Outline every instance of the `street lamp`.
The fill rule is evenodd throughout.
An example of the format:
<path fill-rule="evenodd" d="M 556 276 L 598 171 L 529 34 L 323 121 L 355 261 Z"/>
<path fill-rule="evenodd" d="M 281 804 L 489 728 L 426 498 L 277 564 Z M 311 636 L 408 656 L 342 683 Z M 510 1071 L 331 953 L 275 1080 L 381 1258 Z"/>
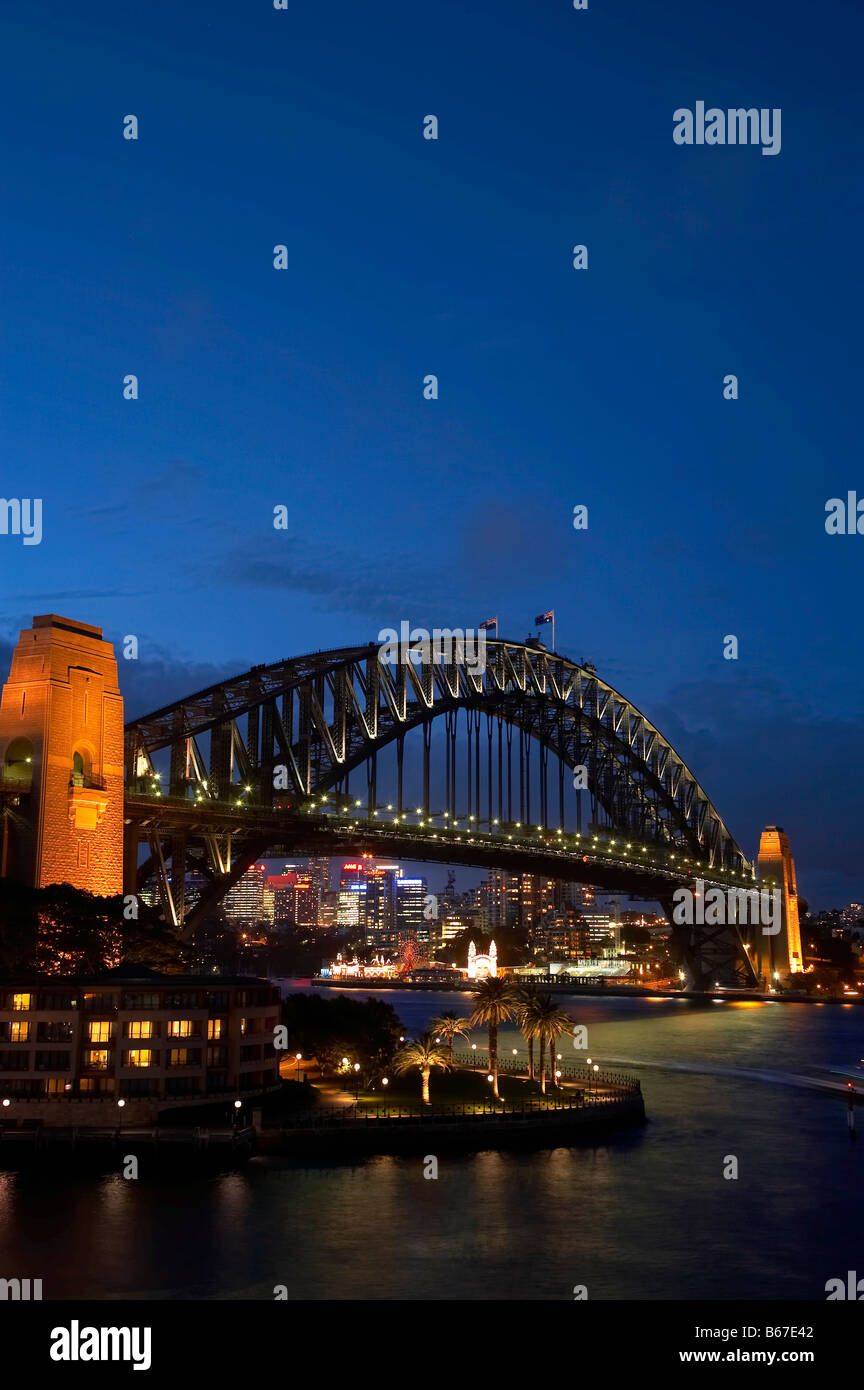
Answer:
<path fill-rule="evenodd" d="M 302 1058 L 302 1054 L 299 1052 L 295 1054 L 295 1057 L 297 1065 L 296 1072 L 297 1073 L 296 1078 L 299 1083 L 300 1062 Z"/>
<path fill-rule="evenodd" d="M 355 1105 L 359 1097 L 359 1076 L 360 1066 L 359 1062 L 354 1064 L 355 1082 Z"/>

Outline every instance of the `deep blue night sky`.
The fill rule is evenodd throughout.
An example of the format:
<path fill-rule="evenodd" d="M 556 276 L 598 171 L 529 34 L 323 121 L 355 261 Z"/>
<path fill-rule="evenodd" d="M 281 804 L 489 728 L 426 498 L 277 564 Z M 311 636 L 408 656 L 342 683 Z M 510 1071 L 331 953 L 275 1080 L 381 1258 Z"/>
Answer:
<path fill-rule="evenodd" d="M 502 635 L 523 639 L 536 612 L 555 607 L 559 651 L 587 660 L 654 720 L 692 767 L 746 851 L 754 854 L 762 825 L 779 822 L 789 831 L 803 895 L 816 907 L 863 899 L 861 580 L 864 538 L 825 535 L 825 500 L 863 486 L 860 446 L 861 0 L 594 1 L 581 13 L 566 0 L 294 1 L 281 13 L 267 0 L 72 6 L 5 0 L 0 51 L 2 297 L 0 301 L 0 439 L 3 496 L 43 498 L 43 544 L 0 535 L 0 662 L 33 613 L 56 611 L 141 639 L 140 662 L 120 664 L 129 713 L 139 713 L 260 661 L 374 638 L 385 625 L 473 625 L 497 613 Z M 756 147 L 679 147 L 672 141 L 673 110 L 696 104 L 782 109 L 782 153 L 765 158 Z M 572 530 L 573 504 L 589 506 L 589 530 Z M 588 272 L 572 269 L 573 244 L 588 244 Z M 289 506 L 290 531 L 273 530 L 273 506 Z M 425 374 L 439 375 L 440 400 L 422 399 Z M 439 116 L 440 140 L 422 139 L 423 116 Z M 139 375 L 140 400 L 123 400 L 125 374 Z M 723 400 L 725 374 L 739 375 L 740 400 Z M 123 116 L 140 119 L 138 142 L 122 139 Z M 739 637 L 739 661 L 723 660 L 724 635 Z M 275 244 L 288 245 L 289 269 L 273 270 Z"/>

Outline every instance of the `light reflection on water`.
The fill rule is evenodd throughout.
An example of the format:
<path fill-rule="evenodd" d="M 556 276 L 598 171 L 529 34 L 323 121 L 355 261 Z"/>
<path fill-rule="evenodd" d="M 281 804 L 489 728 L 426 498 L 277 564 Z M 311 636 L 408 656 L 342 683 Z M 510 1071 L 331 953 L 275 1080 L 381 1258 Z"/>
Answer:
<path fill-rule="evenodd" d="M 824 1283 L 864 1261 L 864 1220 L 860 1198 L 864 1145 L 848 1141 L 843 1101 L 737 1075 L 710 1074 L 710 1067 L 799 1073 L 856 1062 L 863 1052 L 864 1016 L 857 1009 L 780 1005 L 703 1007 L 672 1001 L 567 998 L 561 1001 L 587 1029 L 590 1055 L 600 1061 L 627 1057 L 656 1063 L 641 1073 L 649 1124 L 594 1147 L 440 1157 L 438 1181 L 424 1180 L 422 1158 L 375 1158 L 347 1164 L 294 1166 L 281 1160 L 257 1160 L 238 1174 L 166 1180 L 50 1176 L 0 1174 L 0 1232 L 5 1276 L 42 1277 L 45 1297 L 272 1299 L 274 1285 L 285 1284 L 290 1298 L 343 1299 L 571 1299 L 574 1284 L 587 1284 L 590 1298 L 824 1298 Z M 386 991 L 378 995 L 394 1005 L 409 1031 L 417 1033 L 434 1013 L 466 1011 L 467 995 Z M 501 1053 L 526 1049 L 517 1032 L 502 1030 Z M 732 1153 L 739 1159 L 739 1180 L 723 1180 L 724 1159 Z M 675 1063 L 704 1062 L 708 1074 L 664 1070 Z"/>

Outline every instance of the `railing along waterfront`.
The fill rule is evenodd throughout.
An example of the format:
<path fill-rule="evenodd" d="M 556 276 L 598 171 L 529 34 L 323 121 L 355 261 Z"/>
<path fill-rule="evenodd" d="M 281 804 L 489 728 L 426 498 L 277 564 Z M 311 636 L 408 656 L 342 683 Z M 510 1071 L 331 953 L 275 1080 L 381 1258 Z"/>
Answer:
<path fill-rule="evenodd" d="M 576 1080 L 592 1090 L 598 1086 L 612 1086 L 618 1088 L 632 1088 L 636 1094 L 642 1089 L 639 1079 L 626 1073 L 592 1071 L 586 1063 L 574 1066 L 562 1062 L 557 1063 L 556 1071 L 563 1078 Z M 477 1052 L 454 1052 L 452 1061 L 460 1067 L 489 1071 L 488 1048 L 481 1053 L 479 1047 Z M 527 1059 L 498 1056 L 498 1073 L 527 1076 Z M 556 1078 L 550 1076 L 547 1051 L 546 1074 L 547 1085 L 553 1086 Z M 540 1063 L 535 1059 L 534 1069 L 536 1081 L 540 1076 Z"/>

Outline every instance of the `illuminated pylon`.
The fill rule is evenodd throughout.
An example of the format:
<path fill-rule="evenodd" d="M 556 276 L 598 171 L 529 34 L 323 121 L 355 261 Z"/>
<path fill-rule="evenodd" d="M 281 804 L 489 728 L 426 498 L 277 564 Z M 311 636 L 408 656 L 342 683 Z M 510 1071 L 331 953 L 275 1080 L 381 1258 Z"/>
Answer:
<path fill-rule="evenodd" d="M 801 942 L 795 869 L 788 838 L 782 827 L 770 826 L 762 832 L 758 860 L 758 871 L 761 890 L 780 889 L 782 913 L 779 933 L 767 934 L 762 926 L 755 929 L 753 946 L 758 959 L 757 971 L 764 979 L 766 987 L 772 988 L 789 973 L 796 973 L 803 970 L 803 956 Z"/>
<path fill-rule="evenodd" d="M 34 617 L 32 630 L 21 631 L 0 701 L 0 774 L 5 796 L 20 792 L 7 848 L 6 873 L 37 888 L 63 882 L 104 896 L 122 892 L 124 787 L 123 780 L 123 705 L 112 644 L 102 639 L 102 629 L 52 614 Z"/>

